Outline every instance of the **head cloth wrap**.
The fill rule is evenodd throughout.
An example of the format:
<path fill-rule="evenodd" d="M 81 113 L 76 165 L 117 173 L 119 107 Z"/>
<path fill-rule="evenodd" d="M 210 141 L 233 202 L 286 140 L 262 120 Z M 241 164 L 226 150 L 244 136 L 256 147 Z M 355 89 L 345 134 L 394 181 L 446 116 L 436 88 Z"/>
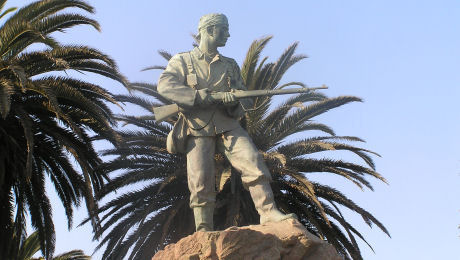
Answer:
<path fill-rule="evenodd" d="M 228 22 L 227 17 L 223 14 L 213 13 L 211 14 L 203 15 L 200 19 L 198 27 L 198 32 L 202 31 L 200 30 L 211 26 L 220 24 L 229 26 L 228 25 Z"/>

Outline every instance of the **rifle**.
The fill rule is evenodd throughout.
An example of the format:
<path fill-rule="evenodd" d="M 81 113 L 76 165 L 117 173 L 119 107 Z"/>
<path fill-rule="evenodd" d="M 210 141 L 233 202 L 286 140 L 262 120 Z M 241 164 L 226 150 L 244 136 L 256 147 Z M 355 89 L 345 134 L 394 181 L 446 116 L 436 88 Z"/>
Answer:
<path fill-rule="evenodd" d="M 328 87 L 324 85 L 320 87 L 312 88 L 302 88 L 288 89 L 266 90 L 256 90 L 242 91 L 232 92 L 236 99 L 240 99 L 253 97 L 268 96 L 288 94 L 304 93 L 312 91 L 319 89 L 327 89 Z M 156 122 L 158 123 L 163 121 L 179 113 L 182 109 L 176 104 L 172 104 L 159 107 L 154 107 L 153 110 Z M 217 103 L 222 101 L 225 92 L 211 92 L 211 98 Z"/>

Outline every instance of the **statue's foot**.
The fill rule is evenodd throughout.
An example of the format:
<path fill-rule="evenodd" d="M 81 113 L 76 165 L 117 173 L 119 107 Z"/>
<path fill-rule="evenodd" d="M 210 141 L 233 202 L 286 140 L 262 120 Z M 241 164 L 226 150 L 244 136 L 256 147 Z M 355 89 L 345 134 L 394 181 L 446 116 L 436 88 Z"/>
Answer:
<path fill-rule="evenodd" d="M 260 217 L 260 224 L 264 224 L 268 222 L 279 222 L 288 219 L 293 219 L 297 220 L 298 219 L 296 215 L 294 213 L 286 214 L 281 213 L 279 210 L 273 209 Z"/>
<path fill-rule="evenodd" d="M 197 233 L 198 231 L 205 232 L 210 232 L 214 231 L 213 228 L 212 228 L 208 225 L 200 225 L 197 227 L 196 228 Z"/>

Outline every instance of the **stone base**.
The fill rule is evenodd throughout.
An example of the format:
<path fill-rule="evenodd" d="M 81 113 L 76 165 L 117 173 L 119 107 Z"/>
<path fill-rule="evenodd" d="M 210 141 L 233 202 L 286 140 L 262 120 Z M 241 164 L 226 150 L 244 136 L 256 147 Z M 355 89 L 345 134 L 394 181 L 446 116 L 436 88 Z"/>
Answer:
<path fill-rule="evenodd" d="M 177 243 L 166 246 L 165 249 L 156 253 L 152 260 L 200 260 L 204 259 L 215 260 L 219 259 L 232 260 L 252 259 L 265 260 L 285 259 L 326 260 L 342 260 L 343 258 L 339 256 L 333 246 L 309 233 L 301 223 L 296 220 L 289 219 L 275 223 L 266 223 L 262 225 L 254 225 L 243 227 L 231 227 L 223 231 L 205 232 L 197 232 L 180 240 Z"/>

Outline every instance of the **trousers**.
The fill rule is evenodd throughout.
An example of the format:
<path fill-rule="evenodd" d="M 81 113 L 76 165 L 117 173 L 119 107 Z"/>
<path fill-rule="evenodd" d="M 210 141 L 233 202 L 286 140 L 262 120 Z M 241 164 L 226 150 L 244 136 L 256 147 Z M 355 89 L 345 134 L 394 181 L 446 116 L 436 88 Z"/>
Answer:
<path fill-rule="evenodd" d="M 213 136 L 189 136 L 187 142 L 187 169 L 188 187 L 190 191 L 190 207 L 214 207 L 216 194 L 215 173 L 215 163 L 214 158 L 216 150 L 224 154 L 224 155 L 235 169 L 241 172 L 242 183 L 246 189 L 251 186 L 261 181 L 271 181 L 271 175 L 261 155 L 246 131 L 240 125 L 238 128 Z"/>

